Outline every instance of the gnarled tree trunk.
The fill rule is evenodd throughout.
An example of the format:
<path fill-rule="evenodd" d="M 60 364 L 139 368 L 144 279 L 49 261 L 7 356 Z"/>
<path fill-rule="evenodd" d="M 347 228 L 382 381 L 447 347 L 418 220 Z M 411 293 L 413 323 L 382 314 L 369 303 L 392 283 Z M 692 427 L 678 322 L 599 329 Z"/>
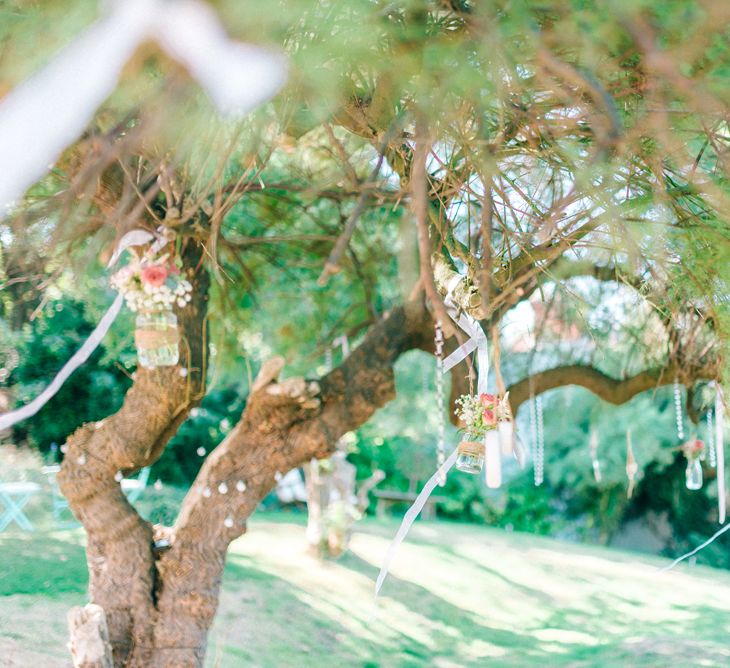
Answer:
<path fill-rule="evenodd" d="M 277 358 L 263 365 L 241 418 L 223 442 L 208 457 L 186 497 L 175 527 L 152 527 L 131 507 L 114 476 L 119 472 L 128 473 L 155 462 L 173 433 L 204 394 L 204 354 L 207 275 L 193 273 L 200 251 L 191 247 L 186 252 L 187 274 L 195 286 L 195 302 L 179 314 L 187 351 L 180 366 L 153 370 L 138 370 L 120 411 L 105 420 L 83 426 L 70 437 L 59 481 L 72 509 L 86 530 L 91 602 L 104 609 L 115 666 L 202 666 L 206 649 L 206 639 L 216 611 L 227 549 L 231 541 L 245 532 L 247 518 L 275 485 L 276 475 L 317 457 L 328 457 L 340 436 L 364 423 L 374 411 L 395 396 L 393 364 L 402 352 L 422 345 L 431 318 L 420 300 L 395 310 L 371 330 L 364 343 L 343 364 L 319 380 L 290 379 L 277 382 L 284 362 Z"/>

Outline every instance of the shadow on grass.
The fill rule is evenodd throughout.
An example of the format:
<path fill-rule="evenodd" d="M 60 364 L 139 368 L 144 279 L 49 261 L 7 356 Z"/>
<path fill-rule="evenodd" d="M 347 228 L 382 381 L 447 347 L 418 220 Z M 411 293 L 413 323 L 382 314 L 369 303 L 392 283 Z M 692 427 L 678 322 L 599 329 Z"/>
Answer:
<path fill-rule="evenodd" d="M 229 555 L 224 575 L 220 609 L 211 639 L 207 665 L 226 667 L 252 664 L 262 668 L 278 668 L 309 665 L 326 666 L 356 665 L 345 660 L 352 655 L 348 649 L 349 629 L 315 610 L 306 602 L 307 592 L 285 580 L 257 568 L 255 561 L 240 555 Z"/>
<path fill-rule="evenodd" d="M 500 628 L 490 627 L 478 616 L 446 601 L 424 587 L 390 576 L 384 600 L 390 599 L 414 611 L 412 621 L 424 620 L 429 627 L 403 630 L 404 625 L 377 628 L 387 623 L 386 610 L 366 612 L 369 607 L 360 601 L 349 607 L 331 597 L 325 588 L 321 591 L 316 602 L 312 600 L 312 594 L 287 580 L 258 570 L 254 561 L 239 555 L 231 555 L 225 574 L 226 586 L 267 592 L 265 597 L 258 601 L 255 593 L 238 608 L 238 628 L 252 624 L 266 635 L 261 654 L 251 653 L 258 643 L 256 639 L 242 639 L 239 632 L 235 648 L 228 643 L 224 652 L 242 659 L 256 660 L 256 665 L 287 666 L 311 665 L 415 668 L 445 661 L 448 666 L 483 666 L 488 656 L 480 656 L 475 644 L 488 645 L 499 659 L 499 666 L 528 666 L 539 652 L 534 639 Z M 336 563 L 374 582 L 378 570 L 355 554 L 348 553 Z M 271 652 L 271 647 L 286 645 L 286 654 L 261 665 L 261 657 Z M 291 624 L 279 624 L 279 628 L 269 629 L 265 618 L 272 615 L 279 620 L 291 620 Z M 519 647 L 519 659 L 511 660 L 511 648 Z M 394 613 L 391 608 L 387 613 L 391 619 Z"/>

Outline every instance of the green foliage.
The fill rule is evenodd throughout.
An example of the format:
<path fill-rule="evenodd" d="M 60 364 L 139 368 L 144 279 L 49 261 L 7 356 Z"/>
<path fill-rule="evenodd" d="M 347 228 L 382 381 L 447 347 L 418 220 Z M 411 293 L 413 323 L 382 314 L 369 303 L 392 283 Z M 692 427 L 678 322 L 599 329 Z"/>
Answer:
<path fill-rule="evenodd" d="M 620 536 L 627 523 L 638 519 L 648 534 L 651 529 L 651 517 L 656 515 L 665 520 L 672 533 L 659 532 L 655 541 L 640 538 L 635 548 L 652 550 L 655 543 L 664 541 L 664 551 L 670 555 L 688 549 L 713 532 L 716 519 L 716 489 L 712 469 L 705 467 L 706 484 L 701 491 L 686 491 L 684 484 L 684 457 L 680 454 L 676 431 L 673 397 L 671 387 L 644 394 L 621 406 L 608 405 L 581 388 L 565 388 L 544 394 L 545 478 L 542 486 L 534 487 L 532 461 L 521 472 L 514 462 L 505 461 L 505 486 L 500 490 L 487 490 L 482 477 L 451 471 L 445 487 L 433 493 L 449 499 L 438 506 L 441 516 L 534 533 L 556 535 L 579 541 L 608 543 Z M 386 478 L 379 488 L 408 491 L 416 480 L 418 490 L 436 469 L 435 433 L 438 416 L 433 388 L 434 360 L 421 352 L 411 352 L 396 364 L 397 398 L 378 413 L 352 437 L 350 460 L 357 466 L 359 478 L 366 478 L 374 468 L 384 470 Z M 627 500 L 626 437 L 631 430 L 633 452 L 640 468 L 634 498 Z M 727 568 L 727 538 L 714 549 L 699 554 L 699 562 Z M 527 449 L 532 446 L 529 404 L 524 404 L 517 418 L 518 434 Z M 592 431 L 597 434 L 601 479 L 599 483 L 594 477 L 589 445 Z M 451 425 L 447 426 L 446 452 L 454 448 L 460 437 Z M 689 426 L 689 432 L 707 440 L 705 423 Z M 395 506 L 395 513 L 401 515 L 407 506 Z"/>
<path fill-rule="evenodd" d="M 192 483 L 206 455 L 220 443 L 238 418 L 244 406 L 244 402 L 236 388 L 231 387 L 211 390 L 204 399 L 200 407 L 193 409 L 191 416 L 182 426 L 166 448 L 161 458 L 153 467 L 152 477 L 161 479 L 168 483 L 187 487 Z"/>
<path fill-rule="evenodd" d="M 117 410 L 121 404 L 124 394 L 131 383 L 124 371 L 114 361 L 104 360 L 105 352 L 102 346 L 93 353 L 88 362 L 75 372 L 56 395 L 31 419 L 23 422 L 16 429 L 16 438 L 24 439 L 46 452 L 52 443 L 63 444 L 68 435 L 85 422 L 101 420 Z M 85 304 L 65 297 L 44 306 L 35 319 L 5 343 L 15 348 L 18 363 L 8 379 L 18 404 L 26 404 L 43 390 L 64 364 L 78 349 L 96 325 L 87 319 Z"/>

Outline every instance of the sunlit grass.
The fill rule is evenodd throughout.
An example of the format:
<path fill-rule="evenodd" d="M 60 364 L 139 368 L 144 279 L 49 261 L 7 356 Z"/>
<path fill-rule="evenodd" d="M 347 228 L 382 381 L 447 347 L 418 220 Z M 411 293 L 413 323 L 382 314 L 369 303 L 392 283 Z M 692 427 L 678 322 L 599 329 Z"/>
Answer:
<path fill-rule="evenodd" d="M 507 666 L 729 666 L 730 654 L 726 638 L 730 628 L 730 573 L 685 565 L 667 574 L 657 571 L 663 560 L 622 552 L 560 543 L 547 539 L 471 526 L 439 522 L 417 524 L 398 555 L 377 604 L 373 598 L 373 582 L 397 522 L 368 520 L 360 524 L 349 554 L 337 561 L 320 561 L 306 549 L 302 515 L 262 514 L 251 522 L 248 534 L 233 544 L 228 561 L 219 614 L 210 639 L 208 666 L 232 667 L 246 665 L 276 668 L 291 666 L 434 666 L 441 668 L 490 665 Z M 65 610 L 84 601 L 86 581 L 81 531 L 0 535 L 0 654 L 13 665 L 65 666 Z"/>

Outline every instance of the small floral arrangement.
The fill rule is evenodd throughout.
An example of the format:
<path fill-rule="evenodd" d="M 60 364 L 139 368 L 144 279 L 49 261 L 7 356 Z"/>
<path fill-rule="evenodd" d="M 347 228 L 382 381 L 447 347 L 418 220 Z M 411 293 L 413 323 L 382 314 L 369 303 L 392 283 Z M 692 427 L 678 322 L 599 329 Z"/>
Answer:
<path fill-rule="evenodd" d="M 148 251 L 141 255 L 130 249 L 133 258 L 131 262 L 111 276 L 111 286 L 122 294 L 129 309 L 134 312 L 159 311 L 170 311 L 175 303 L 181 308 L 191 301 L 192 284 L 180 276 L 180 269 L 170 258 L 168 252 L 156 258 Z"/>
<path fill-rule="evenodd" d="M 698 460 L 704 460 L 705 458 L 706 447 L 704 442 L 699 439 L 691 439 L 681 446 L 682 451 L 687 460 L 691 462 Z"/>
<path fill-rule="evenodd" d="M 464 431 L 472 437 L 477 438 L 483 437 L 487 432 L 496 429 L 500 421 L 511 421 L 512 417 L 508 401 L 508 393 L 502 398 L 491 394 L 483 393 L 479 395 L 463 395 L 456 400 L 458 417 L 465 426 Z"/>

